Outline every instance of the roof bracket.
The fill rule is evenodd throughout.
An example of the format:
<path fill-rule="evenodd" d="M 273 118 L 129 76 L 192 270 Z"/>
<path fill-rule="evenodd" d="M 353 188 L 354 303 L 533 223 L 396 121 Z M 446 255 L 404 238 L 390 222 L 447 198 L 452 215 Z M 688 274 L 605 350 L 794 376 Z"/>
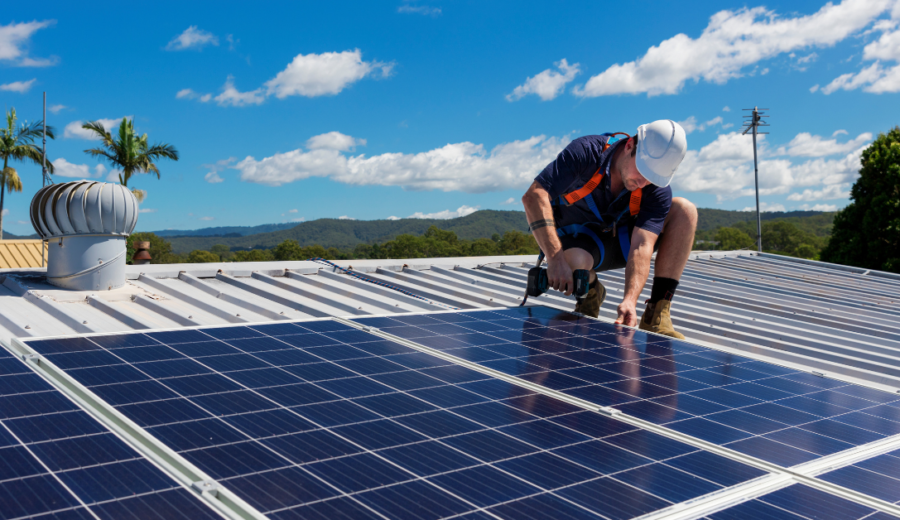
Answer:
<path fill-rule="evenodd" d="M 201 493 L 205 493 L 209 494 L 213 496 L 217 496 L 219 486 L 217 482 L 213 480 L 203 480 L 199 481 L 194 481 L 191 485 L 193 488 Z"/>

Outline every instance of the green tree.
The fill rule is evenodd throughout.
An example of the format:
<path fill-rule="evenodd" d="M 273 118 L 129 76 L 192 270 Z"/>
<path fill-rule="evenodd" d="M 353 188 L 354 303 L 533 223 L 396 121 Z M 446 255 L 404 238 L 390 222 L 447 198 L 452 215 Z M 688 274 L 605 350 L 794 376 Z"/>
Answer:
<path fill-rule="evenodd" d="M 871 145 L 862 152 L 860 174 L 851 190 L 851 203 L 835 216 L 831 238 L 821 255 L 821 259 L 830 262 L 900 273 L 900 127 L 895 127 L 886 134 L 880 134 Z"/>
<path fill-rule="evenodd" d="M 756 241 L 748 234 L 738 229 L 730 227 L 722 227 L 715 233 L 714 241 L 719 242 L 718 249 L 731 251 L 735 250 L 753 248 L 756 246 Z"/>
<path fill-rule="evenodd" d="M 221 260 L 219 256 L 209 251 L 201 250 L 194 250 L 186 257 L 185 261 L 188 263 L 209 263 L 220 262 Z"/>
<path fill-rule="evenodd" d="M 0 171 L 0 239 L 2 239 L 3 221 L 3 213 L 6 191 L 14 192 L 21 192 L 23 188 L 21 180 L 16 170 L 9 165 L 9 161 L 29 161 L 37 165 L 41 165 L 44 158 L 42 150 L 33 142 L 43 134 L 42 120 L 28 125 L 27 121 L 17 126 L 17 117 L 15 109 L 11 108 L 6 114 L 6 128 L 0 128 L 0 157 L 3 161 L 3 167 Z M 47 137 L 55 138 L 53 127 L 47 126 Z M 54 171 L 52 163 L 48 161 L 47 167 L 50 174 Z"/>
<path fill-rule="evenodd" d="M 210 252 L 217 255 L 223 260 L 228 260 L 232 255 L 230 248 L 226 245 L 221 244 L 217 244 L 210 248 Z"/>
<path fill-rule="evenodd" d="M 236 251 L 231 259 L 236 262 L 249 262 L 270 261 L 275 260 L 270 250 L 252 249 L 254 250 Z"/>
<path fill-rule="evenodd" d="M 296 240 L 289 239 L 280 243 L 272 249 L 272 252 L 275 260 L 280 260 L 284 261 L 291 260 L 304 260 L 310 257 L 305 257 L 303 249 Z"/>
<path fill-rule="evenodd" d="M 181 256 L 172 252 L 172 247 L 171 243 L 153 233 L 147 232 L 139 232 L 129 236 L 126 241 L 126 248 L 127 262 L 130 263 L 135 251 L 134 242 L 146 241 L 150 242 L 150 247 L 149 252 L 151 256 L 151 264 L 157 264 L 180 263 L 183 259 Z"/>
<path fill-rule="evenodd" d="M 115 168 L 120 169 L 119 180 L 122 185 L 127 187 L 129 181 L 134 174 L 153 173 L 160 179 L 160 172 L 154 161 L 164 159 L 179 160 L 179 154 L 174 146 L 164 143 L 149 145 L 147 134 L 139 136 L 134 132 L 133 120 L 123 118 L 119 126 L 118 133 L 115 137 L 98 121 L 90 121 L 82 125 L 83 128 L 92 132 L 101 139 L 102 147 L 85 150 L 91 156 L 104 158 Z M 146 198 L 145 190 L 132 189 L 133 193 L 140 203 Z"/>

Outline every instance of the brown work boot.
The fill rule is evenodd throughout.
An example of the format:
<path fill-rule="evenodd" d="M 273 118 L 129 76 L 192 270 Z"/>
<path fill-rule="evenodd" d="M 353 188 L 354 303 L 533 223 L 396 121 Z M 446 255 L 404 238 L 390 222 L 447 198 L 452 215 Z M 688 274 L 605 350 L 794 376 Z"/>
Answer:
<path fill-rule="evenodd" d="M 574 311 L 583 315 L 597 318 L 599 315 L 599 310 L 601 305 L 605 299 L 606 293 L 605 287 L 600 282 L 598 278 L 594 282 L 590 284 L 588 293 L 584 297 L 577 301 Z"/>
<path fill-rule="evenodd" d="M 655 303 L 647 302 L 639 327 L 640 329 L 672 337 L 678 339 L 686 339 L 682 334 L 674 330 L 670 315 L 671 300 L 661 300 Z"/>

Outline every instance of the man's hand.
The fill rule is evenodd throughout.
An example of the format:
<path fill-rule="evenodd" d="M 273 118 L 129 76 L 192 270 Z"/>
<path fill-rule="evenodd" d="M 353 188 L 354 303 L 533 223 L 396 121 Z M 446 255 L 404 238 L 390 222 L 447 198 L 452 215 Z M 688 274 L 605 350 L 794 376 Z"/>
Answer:
<path fill-rule="evenodd" d="M 563 292 L 567 295 L 571 295 L 574 289 L 573 275 L 573 271 L 567 262 L 564 255 L 562 253 L 551 259 L 548 257 L 548 267 L 547 271 L 549 286 L 553 289 Z"/>
<path fill-rule="evenodd" d="M 615 323 L 633 327 L 637 325 L 636 307 L 634 302 L 624 301 L 617 307 L 618 316 Z"/>

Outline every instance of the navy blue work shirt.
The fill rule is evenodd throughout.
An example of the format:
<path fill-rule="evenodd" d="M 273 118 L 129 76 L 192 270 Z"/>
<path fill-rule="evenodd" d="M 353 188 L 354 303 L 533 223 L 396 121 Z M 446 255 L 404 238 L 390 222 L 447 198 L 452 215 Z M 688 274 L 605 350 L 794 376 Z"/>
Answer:
<path fill-rule="evenodd" d="M 616 149 L 628 139 L 620 139 L 603 152 L 608 137 L 601 135 L 590 135 L 574 139 L 535 179 L 549 194 L 553 202 L 562 196 L 581 187 L 589 181 L 600 167 L 604 173 Z M 662 231 L 664 222 L 672 204 L 672 191 L 670 187 L 663 188 L 650 184 L 643 188 L 640 211 L 634 218 L 634 226 L 659 235 Z M 630 193 L 623 189 L 618 197 L 613 197 L 610 188 L 610 175 L 605 175 L 598 187 L 590 194 L 607 226 L 630 204 Z M 571 224 L 600 223 L 583 198 L 574 204 L 555 207 L 556 227 L 561 228 Z M 620 225 L 626 223 L 629 216 L 626 212 L 626 217 L 620 220 Z"/>

